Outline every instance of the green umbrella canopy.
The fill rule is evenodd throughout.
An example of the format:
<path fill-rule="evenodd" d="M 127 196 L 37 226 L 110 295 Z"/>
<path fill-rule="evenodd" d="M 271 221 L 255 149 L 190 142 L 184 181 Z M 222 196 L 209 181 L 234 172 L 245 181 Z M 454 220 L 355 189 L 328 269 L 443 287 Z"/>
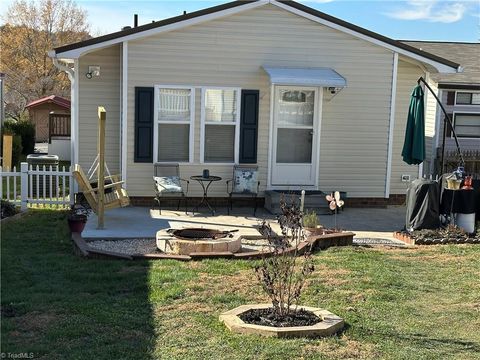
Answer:
<path fill-rule="evenodd" d="M 417 165 L 423 162 L 425 158 L 425 131 L 424 108 L 424 93 L 421 86 L 417 85 L 412 92 L 407 121 L 404 144 L 402 152 L 403 161 L 411 165 Z"/>

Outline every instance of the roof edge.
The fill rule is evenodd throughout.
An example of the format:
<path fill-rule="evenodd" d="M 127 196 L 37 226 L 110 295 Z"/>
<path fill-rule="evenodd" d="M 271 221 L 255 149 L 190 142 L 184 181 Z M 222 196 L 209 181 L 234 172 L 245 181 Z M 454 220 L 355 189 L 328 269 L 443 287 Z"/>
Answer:
<path fill-rule="evenodd" d="M 78 42 L 58 47 L 53 49 L 55 55 L 68 51 L 73 50 L 107 41 L 139 33 L 145 31 L 168 25 L 214 13 L 257 2 L 258 0 L 237 0 L 207 8 L 199 10 L 189 13 L 142 25 L 129 29 L 123 30 Z"/>
<path fill-rule="evenodd" d="M 59 47 L 53 49 L 53 52 L 49 52 L 49 56 L 54 57 L 63 53 L 106 42 L 115 40 L 137 34 L 146 31 L 182 22 L 223 11 L 239 7 L 257 3 L 260 5 L 268 3 L 282 7 L 284 5 L 347 29 L 362 35 L 379 41 L 389 45 L 409 52 L 456 70 L 457 72 L 461 72 L 461 65 L 449 60 L 427 52 L 423 51 L 411 46 L 348 22 L 291 0 L 237 0 L 234 1 L 200 10 L 151 23 L 142 25 L 135 28 L 120 31 L 75 43 Z"/>
<path fill-rule="evenodd" d="M 391 45 L 418 55 L 456 69 L 460 69 L 461 65 L 444 58 L 438 56 L 418 49 L 414 47 L 372 31 L 348 22 L 302 4 L 296 2 L 292 0 L 277 0 L 278 2 L 317 17 L 336 24 L 359 33 Z"/>
<path fill-rule="evenodd" d="M 426 43 L 430 43 L 447 44 L 451 44 L 470 45 L 480 45 L 480 42 L 470 42 L 456 41 L 452 41 L 432 40 L 415 40 L 401 39 L 397 39 L 397 41 L 404 42 Z"/>

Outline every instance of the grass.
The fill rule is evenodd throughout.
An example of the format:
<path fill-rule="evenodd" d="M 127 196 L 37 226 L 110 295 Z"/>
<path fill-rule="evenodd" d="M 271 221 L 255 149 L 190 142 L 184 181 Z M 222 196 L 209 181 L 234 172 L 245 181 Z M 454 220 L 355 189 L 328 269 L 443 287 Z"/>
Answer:
<path fill-rule="evenodd" d="M 302 339 L 284 340 L 235 335 L 226 330 L 218 321 L 218 314 L 239 305 L 267 300 L 256 285 L 252 269 L 253 263 L 245 261 L 211 260 L 198 262 L 95 260 L 86 260 L 73 255 L 63 211 L 33 210 L 25 218 L 2 226 L 1 254 L 2 258 L 2 303 L 1 346 L 4 353 L 33 353 L 35 359 L 351 359 L 480 359 L 480 246 L 473 245 L 420 247 L 415 249 L 332 248 L 315 255 L 316 269 L 302 299 L 302 304 L 324 307 L 345 318 L 347 325 L 346 330 L 336 337 L 313 340 Z"/>

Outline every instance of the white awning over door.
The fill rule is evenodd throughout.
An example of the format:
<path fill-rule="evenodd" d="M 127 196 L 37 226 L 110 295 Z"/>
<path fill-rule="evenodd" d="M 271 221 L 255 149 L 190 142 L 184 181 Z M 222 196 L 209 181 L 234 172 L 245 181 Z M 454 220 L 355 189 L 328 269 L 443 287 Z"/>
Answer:
<path fill-rule="evenodd" d="M 339 74 L 334 70 L 330 68 L 297 68 L 277 67 L 263 66 L 263 69 L 266 71 L 270 78 L 271 83 L 275 85 L 295 85 L 304 86 L 327 87 L 344 88 L 347 84 L 346 79 Z"/>

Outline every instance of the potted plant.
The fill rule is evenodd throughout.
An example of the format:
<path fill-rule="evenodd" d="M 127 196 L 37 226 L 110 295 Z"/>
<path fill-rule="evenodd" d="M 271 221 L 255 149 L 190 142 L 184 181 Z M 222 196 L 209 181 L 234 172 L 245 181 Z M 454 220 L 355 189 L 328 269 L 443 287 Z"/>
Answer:
<path fill-rule="evenodd" d="M 320 235 L 324 233 L 324 230 L 318 219 L 317 214 L 314 210 L 307 210 L 304 215 L 303 218 L 303 226 L 308 235 Z"/>
<path fill-rule="evenodd" d="M 75 232 L 80 233 L 84 230 L 88 217 L 92 212 L 91 208 L 82 204 L 76 203 L 72 205 L 67 218 L 70 230 L 73 234 Z"/>
<path fill-rule="evenodd" d="M 300 255 L 300 245 L 305 237 L 303 229 L 303 215 L 299 207 L 294 204 L 287 205 L 282 199 L 280 205 L 282 213 L 278 219 L 281 230 L 281 235 L 277 237 L 268 223 L 264 222 L 261 227 L 262 233 L 269 242 L 270 247 L 274 249 L 269 257 L 264 256 L 259 265 L 255 267 L 255 272 L 263 290 L 272 301 L 267 304 L 253 304 L 240 306 L 220 315 L 220 320 L 231 330 L 238 333 L 255 334 L 280 337 L 312 337 L 333 335 L 344 327 L 344 323 L 342 319 L 326 310 L 312 307 L 300 306 L 298 303 L 307 278 L 315 270 L 309 249 L 304 253 Z"/>

